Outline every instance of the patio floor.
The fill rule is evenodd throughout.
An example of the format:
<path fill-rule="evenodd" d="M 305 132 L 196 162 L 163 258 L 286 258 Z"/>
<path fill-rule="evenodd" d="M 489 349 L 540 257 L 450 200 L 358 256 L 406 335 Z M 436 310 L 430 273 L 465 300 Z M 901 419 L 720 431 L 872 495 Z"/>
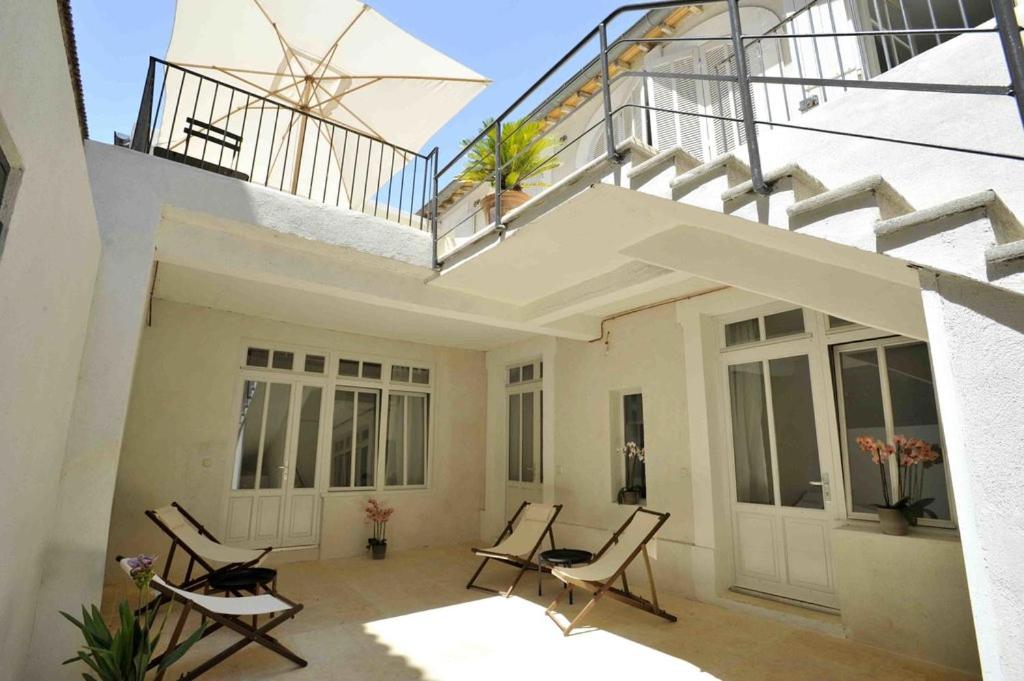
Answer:
<path fill-rule="evenodd" d="M 398 552 L 382 562 L 361 558 L 293 563 L 280 566 L 279 588 L 284 595 L 305 604 L 305 610 L 274 633 L 311 663 L 303 670 L 253 645 L 205 675 L 203 679 L 344 679 L 348 681 L 466 681 L 540 678 L 602 680 L 638 676 L 648 679 L 793 680 L 961 680 L 973 677 L 866 646 L 760 617 L 694 601 L 668 593 L 659 593 L 664 606 L 680 618 L 675 625 L 610 600 L 597 605 L 582 629 L 565 639 L 542 611 L 559 584 L 545 575 L 545 598 L 536 597 L 536 576 L 525 577 L 516 597 L 506 599 L 463 588 L 476 563 L 466 547 Z M 171 679 L 237 639 L 230 633 L 219 632 L 194 648 L 168 674 Z M 483 583 L 494 584 L 510 577 L 511 568 L 488 565 Z"/>

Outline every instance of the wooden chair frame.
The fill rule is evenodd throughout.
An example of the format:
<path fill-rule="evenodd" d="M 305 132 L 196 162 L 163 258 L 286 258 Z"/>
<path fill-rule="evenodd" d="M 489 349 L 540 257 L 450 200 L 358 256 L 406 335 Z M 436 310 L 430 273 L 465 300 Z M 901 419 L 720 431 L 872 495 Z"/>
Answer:
<path fill-rule="evenodd" d="M 288 605 L 287 609 L 276 614 L 259 627 L 246 623 L 241 616 L 226 615 L 212 611 L 176 593 L 154 579 L 149 586 L 159 594 L 154 601 L 170 602 L 177 601 L 184 605 L 176 622 L 166 650 L 150 661 L 148 669 L 154 669 L 170 654 L 179 647 L 186 620 L 193 611 L 201 615 L 204 623 L 211 619 L 199 640 L 203 639 L 221 628 L 227 628 L 239 634 L 241 639 L 180 676 L 179 680 L 188 680 L 196 678 L 252 643 L 256 643 L 302 667 L 306 667 L 308 662 L 285 646 L 277 639 L 267 633 L 293 617 L 303 609 L 303 605 L 292 601 L 278 594 L 273 596 Z M 162 681 L 166 670 L 155 676 L 155 681 Z M 116 560 L 121 562 L 120 555 Z"/>
<path fill-rule="evenodd" d="M 171 539 L 171 545 L 161 577 L 177 588 L 190 591 L 205 590 L 212 575 L 225 572 L 252 567 L 260 563 L 266 555 L 272 551 L 272 547 L 265 547 L 257 557 L 249 561 L 226 564 L 218 568 L 206 560 L 180 539 L 159 517 L 155 510 L 146 510 L 144 514 Z M 180 584 L 174 584 L 170 578 L 170 572 L 176 549 L 180 546 L 189 557 L 189 561 L 184 578 Z M 222 543 L 177 502 L 173 501 L 171 505 L 195 528 L 198 533 L 217 543 Z M 161 606 L 169 600 L 162 593 L 139 610 Z M 193 572 L 198 564 L 206 573 L 193 577 Z M 276 594 L 276 583 L 272 593 Z M 243 595 L 233 591 L 233 595 Z"/>
<path fill-rule="evenodd" d="M 654 578 L 647 549 L 647 545 L 670 517 L 670 513 L 659 513 L 638 507 L 594 557 L 595 563 L 613 545 L 618 542 L 619 537 L 633 521 L 639 512 L 658 516 L 659 520 L 611 577 L 605 581 L 582 580 L 563 576 L 557 577 L 568 584 L 569 589 L 563 590 L 547 608 L 545 613 L 567 637 L 579 624 L 583 618 L 601 598 L 605 596 L 645 611 L 671 622 L 676 622 L 678 618 L 659 607 Z M 564 628 L 555 616 L 555 609 L 567 593 L 571 593 L 576 586 L 591 594 L 591 598 L 578 614 Z M 630 591 L 626 574 L 626 570 L 638 554 L 642 554 L 649 580 L 652 600 L 649 601 Z M 622 582 L 622 589 L 612 586 L 619 578 Z"/>
<path fill-rule="evenodd" d="M 477 556 L 484 558 L 466 585 L 466 589 L 476 589 L 492 593 L 496 593 L 508 598 L 512 593 L 527 571 L 540 570 L 551 570 L 547 567 L 542 567 L 533 559 L 546 536 L 550 539 L 551 549 L 555 549 L 555 544 L 553 532 L 553 524 L 563 508 L 561 504 L 553 505 L 554 512 L 547 524 L 545 531 L 541 535 L 525 560 L 519 556 L 497 553 L 487 549 L 471 548 Z M 490 559 L 519 569 L 508 589 L 499 590 L 475 584 L 476 580 Z M 531 503 L 527 501 L 523 501 L 512 518 L 508 520 L 504 529 L 493 545 L 498 545 L 513 533 L 515 522 Z"/>

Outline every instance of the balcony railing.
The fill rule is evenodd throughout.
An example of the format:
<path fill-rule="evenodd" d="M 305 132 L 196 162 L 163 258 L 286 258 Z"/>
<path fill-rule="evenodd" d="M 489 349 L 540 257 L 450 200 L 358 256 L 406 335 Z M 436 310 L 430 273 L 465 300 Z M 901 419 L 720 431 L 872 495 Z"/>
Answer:
<path fill-rule="evenodd" d="M 156 58 L 151 58 L 140 108 L 131 145 L 133 149 L 226 176 L 258 184 L 321 203 L 351 209 L 423 230 L 431 230 L 433 215 L 423 208 L 433 205 L 438 154 L 436 147 L 427 156 L 319 117 Z"/>
<path fill-rule="evenodd" d="M 559 159 L 575 169 L 594 157 L 620 163 L 619 145 L 631 136 L 658 148 L 679 144 L 697 158 L 712 156 L 745 145 L 755 191 L 767 195 L 758 142 L 759 129 L 776 127 L 1024 161 L 1024 157 L 996 149 L 963 148 L 934 141 L 896 137 L 884 129 L 871 131 L 816 127 L 800 123 L 800 113 L 851 89 L 878 89 L 1005 98 L 1013 97 L 1024 124 L 1024 50 L 1012 0 L 949 0 L 941 16 L 936 0 L 867 0 L 863 3 L 812 0 L 774 26 L 743 30 L 740 0 L 678 0 L 624 5 L 607 16 L 438 171 L 434 181 L 458 189 L 457 195 L 472 197 L 493 194 L 494 207 L 487 215 L 482 201 L 463 200 L 463 214 L 445 217 L 445 224 L 435 228 L 435 242 L 446 241 L 443 261 L 456 237 L 468 238 L 485 228 L 503 232 L 503 176 L 537 144 L 546 147 L 535 174 L 554 177 L 549 160 Z M 875 77 L 937 44 L 961 34 L 988 34 L 1000 42 L 1010 80 L 1005 84 L 879 80 Z M 691 35 L 665 22 L 704 8 L 722 9 L 728 25 L 717 35 Z M 683 57 L 655 70 L 647 69 L 647 57 L 656 47 L 702 46 L 692 59 Z M 544 121 L 544 130 L 533 143 L 511 155 L 506 139 L 529 121 Z M 612 22 L 633 12 L 655 20 L 634 25 L 613 41 L 608 37 Z M 838 7 L 867 6 L 865 15 L 837 22 Z M 490 174 L 487 180 L 466 181 L 466 170 L 483 166 Z M 479 144 L 490 135 L 492 152 L 481 154 Z M 981 28 L 977 25 L 994 15 L 995 27 Z M 629 78 L 643 83 L 643 87 L 625 88 Z M 586 110 L 598 114 L 589 121 L 579 119 Z M 662 138 L 658 132 L 674 127 L 674 134 Z M 704 138 L 692 131 L 704 125 Z M 519 181 L 535 175 L 527 169 Z"/>

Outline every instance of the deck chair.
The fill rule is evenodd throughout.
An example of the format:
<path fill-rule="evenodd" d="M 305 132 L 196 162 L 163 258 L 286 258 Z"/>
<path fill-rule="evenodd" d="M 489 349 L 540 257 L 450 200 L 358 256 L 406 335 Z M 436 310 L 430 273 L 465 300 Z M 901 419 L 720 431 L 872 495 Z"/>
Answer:
<path fill-rule="evenodd" d="M 606 596 L 640 609 L 672 622 L 677 621 L 676 617 L 660 608 L 649 557 L 646 547 L 669 517 L 670 513 L 659 513 L 642 508 L 637 508 L 598 553 L 589 565 L 570 568 L 553 568 L 551 574 L 568 586 L 546 609 L 546 613 L 567 636 L 602 597 Z M 562 598 L 576 587 L 591 593 L 591 599 L 565 627 L 555 618 L 555 610 Z M 651 602 L 629 591 L 626 569 L 638 554 L 642 554 L 650 582 Z M 612 586 L 620 578 L 622 583 L 622 589 Z"/>
<path fill-rule="evenodd" d="M 190 614 L 194 612 L 200 615 L 206 627 L 199 639 L 205 638 L 221 628 L 227 628 L 237 633 L 241 639 L 182 675 L 178 679 L 194 679 L 241 650 L 251 643 L 256 643 L 304 668 L 309 663 L 267 633 L 293 617 L 303 609 L 302 605 L 275 594 L 234 597 L 225 597 L 199 594 L 172 586 L 159 576 L 154 576 L 149 586 L 162 598 L 180 603 L 183 607 L 174 627 L 166 649 L 150 661 L 149 669 L 155 668 L 181 645 L 183 629 Z M 261 626 L 257 627 L 246 622 L 244 617 L 272 616 Z M 127 559 L 118 556 L 117 560 L 123 570 L 130 575 L 131 571 Z M 162 681 L 165 669 L 157 674 L 155 681 Z"/>
<path fill-rule="evenodd" d="M 524 502 L 509 521 L 492 548 L 473 548 L 472 551 L 483 560 L 467 584 L 466 589 L 473 588 L 503 595 L 509 597 L 527 570 L 538 569 L 534 558 L 545 536 L 549 537 L 552 550 L 555 546 L 552 527 L 563 506 Z M 491 559 L 518 568 L 518 572 L 507 589 L 500 591 L 475 584 L 476 580 Z"/>
<path fill-rule="evenodd" d="M 273 548 L 268 547 L 261 549 L 249 549 L 233 547 L 222 544 L 192 516 L 175 501 L 169 506 L 144 512 L 172 541 L 162 576 L 164 581 L 170 583 L 170 569 L 178 546 L 190 557 L 184 579 L 173 586 L 190 591 L 200 590 L 206 587 L 212 575 L 220 572 L 257 566 Z M 192 576 L 197 566 L 205 571 L 201 574 Z M 167 602 L 162 597 L 159 602 Z"/>

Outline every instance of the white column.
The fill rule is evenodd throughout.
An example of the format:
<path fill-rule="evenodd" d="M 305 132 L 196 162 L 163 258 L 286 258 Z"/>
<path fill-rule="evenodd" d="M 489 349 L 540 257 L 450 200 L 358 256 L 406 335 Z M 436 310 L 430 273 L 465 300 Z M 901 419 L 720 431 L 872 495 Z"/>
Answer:
<path fill-rule="evenodd" d="M 952 480 L 982 670 L 986 679 L 1023 679 L 1024 675 L 1024 559 L 1024 297 L 959 277 L 921 272 L 922 293 L 938 398 L 947 448 L 946 461 Z"/>

